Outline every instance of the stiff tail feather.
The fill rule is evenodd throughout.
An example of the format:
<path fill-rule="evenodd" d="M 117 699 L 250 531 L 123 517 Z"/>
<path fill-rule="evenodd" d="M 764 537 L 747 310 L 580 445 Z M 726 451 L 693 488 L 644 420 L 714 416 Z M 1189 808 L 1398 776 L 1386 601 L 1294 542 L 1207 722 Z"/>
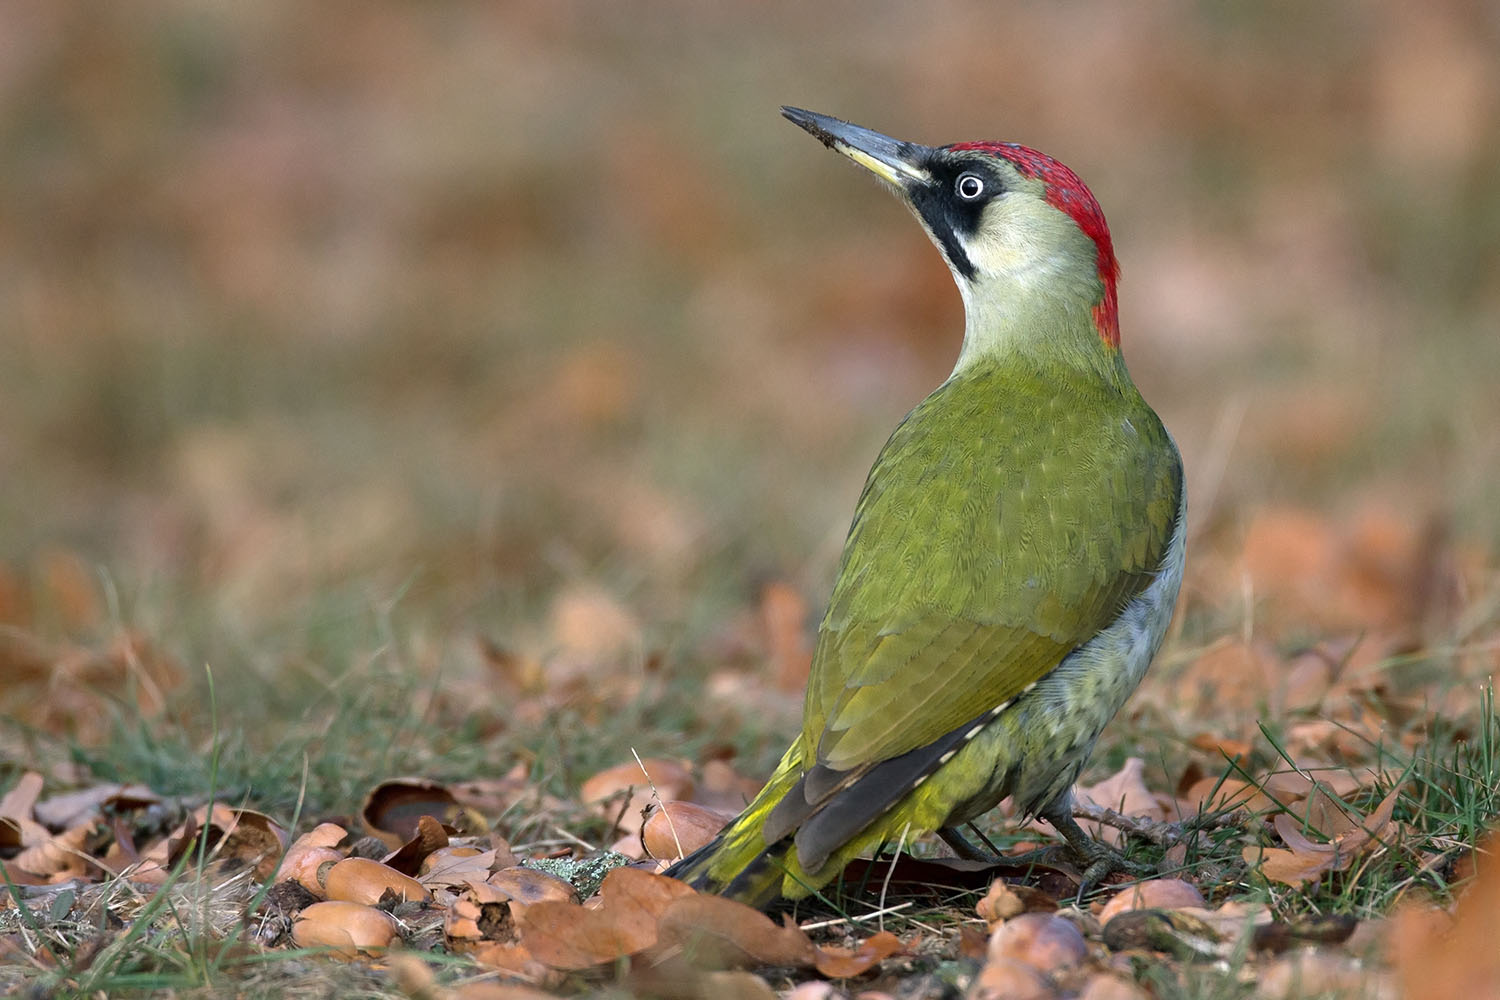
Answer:
<path fill-rule="evenodd" d="M 676 862 L 664 874 L 684 881 L 701 891 L 725 896 L 758 908 L 764 908 L 782 897 L 804 896 L 816 883 L 808 877 L 797 860 L 793 838 L 789 835 L 771 844 L 765 843 L 764 824 L 774 807 L 795 786 L 801 770 L 795 744 L 786 753 L 775 773 L 748 807 L 709 843 Z"/>
<path fill-rule="evenodd" d="M 737 864 L 731 853 L 727 853 L 728 840 L 723 834 L 713 841 L 678 861 L 664 873 L 668 876 L 682 880 L 700 891 L 724 896 L 757 908 L 765 908 L 783 896 L 783 884 L 786 879 L 786 853 L 792 847 L 790 839 L 754 854 L 744 864 Z"/>

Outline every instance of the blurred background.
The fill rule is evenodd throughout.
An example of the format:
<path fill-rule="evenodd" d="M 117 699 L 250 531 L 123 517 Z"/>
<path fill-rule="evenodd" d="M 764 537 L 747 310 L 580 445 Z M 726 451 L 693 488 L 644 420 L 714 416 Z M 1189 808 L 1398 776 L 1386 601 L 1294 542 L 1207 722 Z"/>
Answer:
<path fill-rule="evenodd" d="M 630 745 L 713 740 L 701 706 L 667 711 L 672 691 L 785 689 L 778 711 L 720 728 L 767 755 L 795 721 L 799 670 L 864 473 L 891 427 L 952 368 L 962 311 L 946 270 L 918 227 L 880 187 L 779 117 L 791 103 L 929 144 L 993 137 L 1035 145 L 1075 167 L 1105 206 L 1121 261 L 1123 346 L 1133 374 L 1180 442 L 1189 470 L 1193 540 L 1183 608 L 1167 659 L 1186 662 L 1228 634 L 1282 642 L 1375 631 L 1427 641 L 1493 636 L 1500 400 L 1500 7 L 1482 0 L 1285 2 L 594 3 L 47 2 L 0 7 L 0 621 L 12 627 L 1 710 L 24 723 L 24 754 L 54 735 L 89 744 L 142 717 L 201 733 L 209 665 L 226 724 L 256 746 L 310 720 L 349 677 L 423 686 L 423 718 L 461 721 L 463 739 L 536 742 L 561 708 L 598 721 L 587 701 L 643 706 Z"/>

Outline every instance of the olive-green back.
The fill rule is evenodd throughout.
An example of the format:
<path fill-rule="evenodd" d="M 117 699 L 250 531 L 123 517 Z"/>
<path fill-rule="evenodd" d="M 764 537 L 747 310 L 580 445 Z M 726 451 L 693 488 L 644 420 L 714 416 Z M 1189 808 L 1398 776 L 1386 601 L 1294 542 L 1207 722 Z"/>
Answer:
<path fill-rule="evenodd" d="M 932 742 L 985 711 L 1018 695 L 1114 619 L 1159 568 L 1172 532 L 1182 485 L 1181 459 L 1162 425 L 1119 367 L 1119 380 L 1063 366 L 1047 371 L 1024 358 L 988 360 L 965 367 L 914 409 L 895 431 L 872 468 L 844 549 L 839 575 L 819 636 L 807 693 L 801 761 L 854 772 Z"/>

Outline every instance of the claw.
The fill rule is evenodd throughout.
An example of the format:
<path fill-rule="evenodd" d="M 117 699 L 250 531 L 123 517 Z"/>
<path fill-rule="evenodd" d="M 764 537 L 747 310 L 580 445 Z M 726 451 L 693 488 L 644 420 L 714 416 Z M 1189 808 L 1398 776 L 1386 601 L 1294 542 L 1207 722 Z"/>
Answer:
<path fill-rule="evenodd" d="M 1093 891 L 1113 872 L 1119 871 L 1138 877 L 1148 877 L 1155 874 L 1155 867 L 1130 860 L 1113 848 L 1097 841 L 1086 834 L 1073 818 L 1070 803 L 1063 808 L 1047 810 L 1042 815 L 1066 840 L 1071 851 L 1084 866 L 1078 897 L 1080 902 Z"/>

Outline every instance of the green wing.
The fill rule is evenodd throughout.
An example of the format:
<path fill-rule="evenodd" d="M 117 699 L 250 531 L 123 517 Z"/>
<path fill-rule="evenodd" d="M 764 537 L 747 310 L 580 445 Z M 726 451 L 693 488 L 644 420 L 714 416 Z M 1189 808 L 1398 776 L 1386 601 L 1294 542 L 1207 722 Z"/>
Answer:
<path fill-rule="evenodd" d="M 933 742 L 987 710 L 1015 697 L 1104 627 L 1148 584 L 1167 551 L 1182 485 L 1180 461 L 1165 429 L 1127 380 L 1121 389 L 1097 380 L 994 368 L 953 378 L 916 408 L 895 432 L 871 471 L 845 546 L 837 583 L 821 628 L 807 691 L 801 760 L 855 777 L 873 765 Z M 1026 417 L 997 423 L 996 410 Z"/>

